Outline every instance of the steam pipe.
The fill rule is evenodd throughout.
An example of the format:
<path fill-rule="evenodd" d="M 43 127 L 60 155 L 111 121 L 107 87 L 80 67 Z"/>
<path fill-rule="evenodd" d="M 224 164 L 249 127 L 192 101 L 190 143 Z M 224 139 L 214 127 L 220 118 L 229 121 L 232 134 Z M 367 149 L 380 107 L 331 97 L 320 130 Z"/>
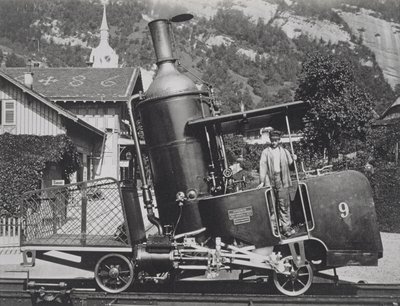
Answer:
<path fill-rule="evenodd" d="M 138 163 L 139 167 L 139 171 L 142 182 L 142 190 L 143 200 L 145 204 L 145 207 L 147 211 L 147 217 L 150 223 L 156 226 L 160 235 L 162 234 L 162 226 L 158 218 L 154 215 L 153 206 L 154 208 L 151 192 L 147 180 L 141 151 L 140 146 L 139 140 L 135 123 L 131 104 L 133 100 L 139 99 L 141 96 L 140 94 L 136 94 L 132 96 L 127 102 L 127 106 L 132 129 L 132 136 L 134 141 L 137 158 Z"/>

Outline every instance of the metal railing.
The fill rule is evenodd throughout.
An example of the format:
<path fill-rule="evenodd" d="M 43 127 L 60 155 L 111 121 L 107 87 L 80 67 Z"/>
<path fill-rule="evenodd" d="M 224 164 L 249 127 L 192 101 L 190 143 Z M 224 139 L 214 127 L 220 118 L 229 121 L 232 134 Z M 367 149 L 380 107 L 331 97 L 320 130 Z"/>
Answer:
<path fill-rule="evenodd" d="M 114 178 L 103 178 L 78 183 L 27 192 L 22 196 L 21 215 L 25 222 L 21 237 L 21 246 L 35 245 L 42 246 L 77 246 L 82 247 L 89 246 L 114 247 L 129 246 L 129 240 L 124 209 L 122 203 L 119 184 Z"/>

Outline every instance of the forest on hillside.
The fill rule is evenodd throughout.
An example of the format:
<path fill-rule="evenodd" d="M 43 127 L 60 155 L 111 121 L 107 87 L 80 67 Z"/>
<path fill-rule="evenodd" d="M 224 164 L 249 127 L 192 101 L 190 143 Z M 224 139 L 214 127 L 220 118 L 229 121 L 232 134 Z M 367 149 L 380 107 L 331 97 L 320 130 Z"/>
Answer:
<path fill-rule="evenodd" d="M 297 85 L 297 78 L 303 62 L 312 53 L 316 51 L 326 54 L 335 54 L 340 57 L 347 59 L 353 70 L 359 86 L 363 88 L 371 95 L 376 110 L 379 114 L 394 101 L 395 94 L 385 80 L 372 52 L 357 41 L 358 37 L 352 37 L 356 47 L 352 49 L 346 44 L 333 45 L 329 42 L 312 40 L 303 35 L 291 41 L 280 28 L 259 20 L 255 23 L 240 11 L 229 8 L 219 10 L 211 20 L 199 17 L 174 29 L 177 54 L 181 59 L 182 64 L 190 69 L 206 82 L 213 85 L 223 105 L 222 109 L 225 113 L 239 110 L 242 104 L 247 109 L 285 102 L 292 101 Z M 1 56 L 7 53 L 5 64 L 9 66 L 24 66 L 29 58 L 46 63 L 49 67 L 82 67 L 86 65 L 91 47 L 97 46 L 98 32 L 102 15 L 102 6 L 99 0 L 84 1 L 80 0 L 1 0 L 0 5 L 0 47 L 3 51 Z M 110 1 L 107 10 L 107 18 L 110 29 L 110 44 L 120 56 L 120 64 L 127 66 L 138 66 L 150 69 L 154 62 L 153 49 L 147 25 L 141 14 L 149 14 L 153 8 L 148 1 L 135 0 L 133 1 Z M 344 22 L 331 10 L 327 9 L 324 1 L 302 1 L 290 8 L 298 14 L 311 14 L 315 17 L 327 19 L 339 23 Z M 208 46 L 204 43 L 206 38 L 213 35 L 223 35 L 229 37 L 234 41 L 230 45 Z M 369 4 L 370 9 L 377 9 L 386 18 L 395 18 L 389 12 L 396 7 L 396 1 L 388 0 L 389 5 L 382 6 Z M 83 45 L 59 44 L 49 35 L 65 38 L 79 38 Z M 257 55 L 252 59 L 238 52 L 240 49 L 253 50 Z M 285 1 L 275 0 L 279 5 L 279 10 L 288 9 Z M 339 6 L 344 0 L 329 1 L 330 7 Z M 361 5 L 362 1 L 347 0 L 344 2 Z M 368 61 L 373 64 L 368 66 L 363 64 Z M 362 4 L 368 8 L 368 2 Z"/>

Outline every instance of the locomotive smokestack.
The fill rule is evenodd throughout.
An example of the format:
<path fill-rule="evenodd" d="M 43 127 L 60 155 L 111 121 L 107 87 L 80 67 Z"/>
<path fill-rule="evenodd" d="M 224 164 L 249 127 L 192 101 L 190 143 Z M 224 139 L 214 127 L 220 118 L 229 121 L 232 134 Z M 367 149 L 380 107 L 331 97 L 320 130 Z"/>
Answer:
<path fill-rule="evenodd" d="M 156 62 L 158 66 L 161 62 L 169 61 L 173 61 L 177 60 L 173 56 L 172 48 L 170 40 L 170 24 L 168 20 L 164 19 L 160 19 L 152 21 L 148 25 L 150 30 L 154 48 L 155 50 L 157 60 Z"/>
<path fill-rule="evenodd" d="M 187 129 L 187 121 L 200 118 L 210 114 L 203 104 L 209 93 L 199 90 L 191 79 L 178 71 L 175 66 L 176 58 L 172 54 L 171 31 L 171 22 L 180 22 L 188 20 L 193 16 L 189 14 L 181 14 L 168 20 L 162 19 L 151 21 L 149 25 L 156 56 L 157 71 L 153 81 L 145 93 L 146 98 L 138 103 L 135 110 L 140 113 L 144 136 L 150 160 L 153 177 L 153 182 L 160 220 L 162 225 L 171 225 L 175 227 L 176 233 L 194 231 L 202 228 L 201 220 L 198 205 L 199 198 L 208 195 L 208 185 L 206 179 L 208 175 L 208 151 L 205 136 Z M 178 208 L 175 194 L 183 192 L 185 195 L 189 193 L 195 195 Z"/>

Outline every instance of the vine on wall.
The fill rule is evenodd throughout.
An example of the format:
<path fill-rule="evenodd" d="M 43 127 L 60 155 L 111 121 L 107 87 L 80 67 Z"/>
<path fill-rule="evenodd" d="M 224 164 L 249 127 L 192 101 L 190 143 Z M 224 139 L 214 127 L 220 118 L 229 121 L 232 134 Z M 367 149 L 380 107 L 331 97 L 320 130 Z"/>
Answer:
<path fill-rule="evenodd" d="M 52 162 L 60 165 L 63 170 L 63 178 L 68 179 L 70 175 L 79 169 L 81 165 L 76 147 L 70 138 L 65 135 L 49 136 L 23 135 L 14 135 L 7 133 L 0 135 L 0 215 L 10 216 L 19 213 L 19 196 L 24 192 L 39 188 L 39 183 L 47 164 Z"/>

